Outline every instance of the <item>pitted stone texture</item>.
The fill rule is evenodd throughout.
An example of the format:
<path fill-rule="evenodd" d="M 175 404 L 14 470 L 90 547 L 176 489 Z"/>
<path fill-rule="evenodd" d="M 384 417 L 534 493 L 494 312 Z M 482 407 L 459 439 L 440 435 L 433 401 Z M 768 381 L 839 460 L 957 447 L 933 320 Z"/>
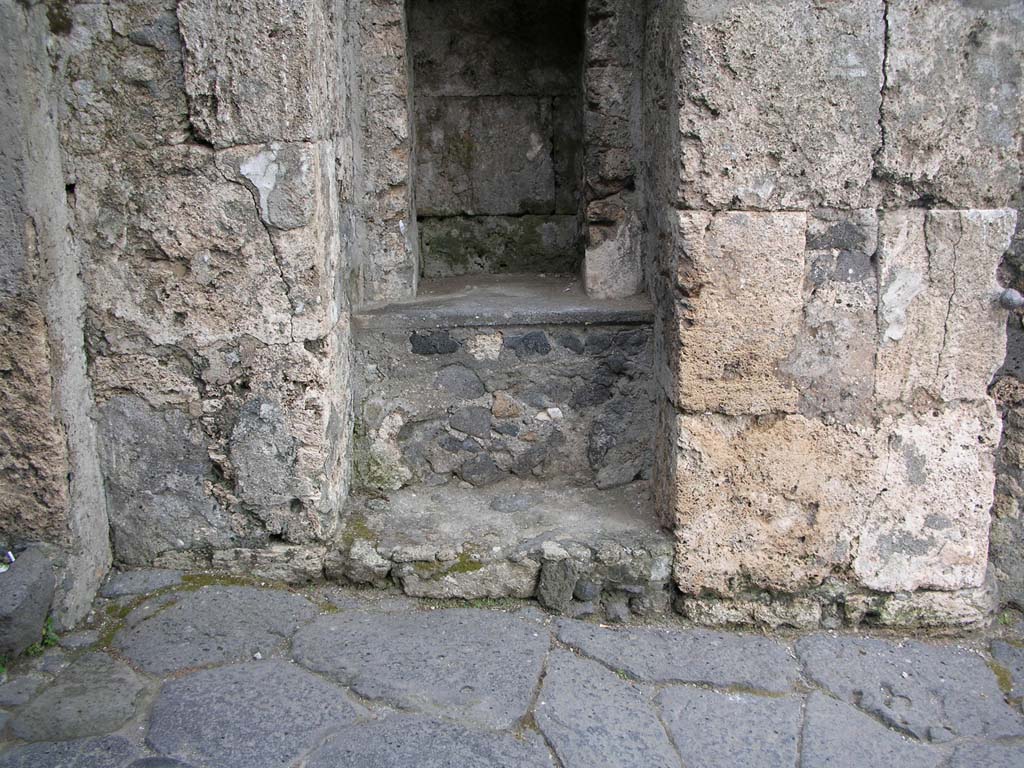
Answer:
<path fill-rule="evenodd" d="M 435 713 L 492 728 L 511 728 L 528 710 L 550 642 L 549 632 L 540 624 L 514 615 L 467 609 L 402 614 L 350 611 L 323 617 L 298 633 L 293 642 L 293 656 L 300 664 L 351 687 L 359 695 L 401 707 Z"/>
<path fill-rule="evenodd" d="M 679 308 L 680 315 L 668 330 L 668 371 L 659 374 L 670 397 L 680 408 L 697 412 L 745 413 L 794 412 L 800 396 L 795 384 L 780 378 L 777 368 L 793 352 L 802 318 L 807 213 L 770 213 L 681 211 L 678 215 L 678 240 L 671 264 L 665 265 L 678 288 L 691 298 Z M 758 322 L 750 322 L 751 312 L 757 313 Z"/>
<path fill-rule="evenodd" d="M 784 646 L 766 638 L 696 630 L 677 631 L 653 628 L 645 629 L 610 630 L 582 622 L 563 620 L 559 624 L 557 637 L 561 642 L 606 665 L 621 670 L 638 681 L 654 683 L 684 682 L 724 687 L 738 687 L 781 693 L 791 690 L 799 675 L 797 662 Z"/>
<path fill-rule="evenodd" d="M 872 589 L 888 592 L 922 589 L 955 590 L 982 587 L 985 578 L 994 481 L 993 454 L 999 440 L 999 420 L 993 404 L 987 398 L 976 405 L 970 404 L 882 419 L 878 437 L 885 442 L 873 472 L 884 483 L 870 503 L 868 516 L 862 523 L 852 568 L 859 582 Z"/>
<path fill-rule="evenodd" d="M 931 646 L 915 641 L 893 642 L 884 640 L 820 635 L 800 639 L 795 647 L 809 677 L 839 697 L 894 727 L 923 741 L 944 742 L 957 737 L 975 737 L 994 738 L 1024 735 L 1024 718 L 1006 704 L 992 672 L 980 656 L 965 650 Z"/>
<path fill-rule="evenodd" d="M 0 768 L 84 768 L 125 768 L 130 765 L 132 760 L 140 754 L 140 749 L 120 736 L 106 736 L 104 737 L 25 745 L 0 753 Z"/>
<path fill-rule="evenodd" d="M 331 99 L 334 92 L 325 54 L 332 50 L 326 7 L 316 0 L 291 0 L 284 4 L 262 0 L 235 0 L 212 8 L 201 2 L 183 1 L 177 12 L 184 44 L 185 90 L 188 96 L 191 123 L 202 138 L 219 147 L 284 139 L 310 140 L 324 135 L 334 108 Z"/>
<path fill-rule="evenodd" d="M 141 595 L 182 584 L 182 571 L 163 569 L 146 569 L 144 570 L 122 571 L 112 574 L 99 591 L 99 596 L 107 598 L 116 598 L 131 595 Z"/>
<path fill-rule="evenodd" d="M 214 765 L 225 768 L 285 768 L 292 765 L 301 754 L 321 740 L 329 731 L 356 721 L 365 712 L 350 702 L 343 690 L 286 661 L 272 660 L 201 671 L 187 677 L 166 682 L 154 703 L 147 738 L 149 745 L 160 753 L 199 765 Z"/>
<path fill-rule="evenodd" d="M 659 694 L 658 701 L 664 722 L 686 766 L 699 765 L 705 768 L 733 768 L 740 765 L 756 768 L 773 768 L 796 765 L 802 715 L 802 699 L 793 695 L 781 698 L 756 696 L 744 693 L 725 693 L 690 687 L 670 687 Z"/>
<path fill-rule="evenodd" d="M 59 741 L 109 733 L 119 728 L 135 714 L 145 687 L 145 681 L 124 664 L 102 653 L 92 653 L 79 658 L 59 675 L 53 683 L 20 709 L 10 723 L 11 732 L 17 737 L 29 741 Z"/>
<path fill-rule="evenodd" d="M 1013 744 L 987 743 L 964 743 L 957 746 L 948 764 L 949 768 L 1006 768 L 1017 768 L 1024 763 L 1024 745 L 1019 743 Z"/>
<path fill-rule="evenodd" d="M 318 612 L 306 599 L 283 591 L 238 587 L 208 586 L 180 598 L 176 603 L 133 627 L 120 630 L 113 643 L 120 652 L 145 671 L 156 674 L 250 658 L 257 651 L 265 658 L 288 639 L 301 624 L 313 619 Z"/>
<path fill-rule="evenodd" d="M 687 3 L 679 28 L 682 61 L 677 80 L 682 156 L 680 200 L 684 208 L 752 208 L 769 209 L 871 206 L 872 155 L 880 146 L 879 110 L 885 29 L 882 0 L 861 0 L 837 4 L 697 1 Z"/>
<path fill-rule="evenodd" d="M 879 399 L 911 402 L 923 396 L 949 401 L 985 399 L 994 373 L 1002 365 L 1006 344 L 1006 315 L 997 302 L 1000 291 L 996 272 L 1014 231 L 1016 212 L 1011 210 L 926 211 L 917 209 L 889 211 L 881 215 L 879 237 L 879 342 L 876 391 Z"/>
<path fill-rule="evenodd" d="M 20 554 L 7 571 L 0 574 L 0 656 L 16 656 L 42 637 L 44 622 L 50 609 L 54 594 L 55 582 L 53 567 L 50 561 L 39 547 L 31 547 Z"/>
<path fill-rule="evenodd" d="M 30 699 L 37 690 L 46 682 L 47 678 L 37 674 L 25 674 L 7 680 L 4 684 L 0 685 L 0 708 L 6 709 L 19 707 Z"/>
<path fill-rule="evenodd" d="M 852 707 L 814 691 L 808 698 L 804 724 L 800 768 L 861 768 L 865 766 L 897 765 L 908 768 L 934 768 L 942 763 L 943 755 L 933 748 L 915 742 L 885 727 Z"/>
<path fill-rule="evenodd" d="M 148 757 L 135 761 L 126 768 L 193 768 L 189 764 L 170 758 L 162 757 Z"/>
<path fill-rule="evenodd" d="M 1024 10 L 1019 3 L 1002 0 L 980 2 L 889 0 L 886 15 L 888 40 L 882 118 L 885 140 L 878 158 L 880 174 L 894 184 L 890 194 L 904 200 L 936 199 L 955 207 L 1006 206 L 1019 189 L 1019 136 L 1021 116 L 1021 41 L 1024 37 Z"/>
<path fill-rule="evenodd" d="M 567 651 L 554 651 L 549 658 L 543 685 L 534 712 L 536 722 L 565 768 L 594 768 L 633 765 L 679 767 L 679 759 L 653 709 L 641 691 L 596 662 L 582 659 Z"/>
<path fill-rule="evenodd" d="M 305 768 L 336 768 L 340 766 L 416 766 L 420 768 L 447 768 L 451 766 L 472 766 L 476 768 L 504 768 L 511 766 L 526 768 L 550 768 L 552 764 L 550 754 L 538 736 L 532 735 L 521 738 L 489 731 L 475 731 L 456 724 L 419 717 L 390 716 L 381 721 L 345 728 L 309 756 Z"/>
<path fill-rule="evenodd" d="M 1024 647 L 1017 645 L 1012 645 L 1000 639 L 992 642 L 990 649 L 994 660 L 1010 674 L 1011 688 L 1008 693 L 1013 698 L 1024 698 Z"/>

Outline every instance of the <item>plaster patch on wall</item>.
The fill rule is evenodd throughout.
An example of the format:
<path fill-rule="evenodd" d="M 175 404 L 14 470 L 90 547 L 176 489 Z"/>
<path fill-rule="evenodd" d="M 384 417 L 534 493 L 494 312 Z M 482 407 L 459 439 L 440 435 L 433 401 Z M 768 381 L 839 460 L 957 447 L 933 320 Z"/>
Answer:
<path fill-rule="evenodd" d="M 883 294 L 880 309 L 880 314 L 884 329 L 883 341 L 898 341 L 904 337 L 907 327 L 907 310 L 912 301 L 924 290 L 924 277 L 916 271 L 907 269 L 899 269 L 887 286 Z"/>

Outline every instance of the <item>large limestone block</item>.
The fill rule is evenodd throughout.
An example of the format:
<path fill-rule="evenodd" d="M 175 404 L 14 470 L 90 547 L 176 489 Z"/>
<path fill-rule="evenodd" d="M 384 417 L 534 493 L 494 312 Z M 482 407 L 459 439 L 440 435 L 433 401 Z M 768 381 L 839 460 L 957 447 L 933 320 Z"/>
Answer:
<path fill-rule="evenodd" d="M 687 207 L 786 209 L 823 206 L 844 207 L 871 206 L 872 155 L 880 145 L 879 111 L 884 37 L 883 0 L 855 0 L 839 3 L 809 3 L 804 0 L 747 0 L 725 3 L 715 0 L 687 0 L 679 25 L 681 69 L 677 76 L 680 103 L 679 130 L 682 152 L 680 201 Z"/>
<path fill-rule="evenodd" d="M 886 212 L 881 216 L 879 238 L 879 340 L 876 393 L 881 400 L 912 400 L 921 396 L 948 401 L 985 399 L 993 375 L 1002 363 L 1005 352 L 1005 313 L 998 305 L 997 269 L 1014 231 L 1016 214 L 1013 210 L 957 211 L 911 209 Z"/>
<path fill-rule="evenodd" d="M 223 0 L 213 4 L 200 0 L 185 0 L 178 4 L 177 13 L 184 46 L 184 81 L 192 126 L 200 136 L 218 148 L 276 140 L 309 141 L 325 137 L 334 108 L 332 68 L 335 56 L 331 40 L 330 5 L 322 0 Z"/>
<path fill-rule="evenodd" d="M 870 509 L 859 538 L 853 569 L 858 581 L 871 588 L 890 592 L 920 589 L 953 590 L 981 587 L 987 567 L 988 537 L 994 485 L 993 453 L 1000 436 L 1000 420 L 993 404 L 987 400 L 975 405 L 961 405 L 938 411 L 887 418 L 880 426 L 879 437 L 885 448 L 875 467 L 882 486 L 877 496 L 863 498 Z"/>
<path fill-rule="evenodd" d="M 678 214 L 678 242 L 674 268 L 676 284 L 684 296 L 666 332 L 670 335 L 671 397 L 682 410 L 758 414 L 796 410 L 799 397 L 797 386 L 778 373 L 778 365 L 792 353 L 801 326 L 806 214 L 793 212 L 775 213 L 728 212 L 716 214 L 684 210 Z"/>
<path fill-rule="evenodd" d="M 913 0 L 890 0 L 886 3 L 888 39 L 882 119 L 884 142 L 878 158 L 880 172 L 895 183 L 891 193 L 908 201 L 929 198 L 963 208 L 1007 205 L 1019 188 L 1020 167 L 1018 158 L 1021 114 L 1021 58 L 1024 45 L 1024 4 L 1010 0 L 967 2 L 960 0 L 934 0 L 924 3 Z"/>
<path fill-rule="evenodd" d="M 831 572 L 847 566 L 869 502 L 881 482 L 875 436 L 870 429 L 838 425 L 829 426 L 799 415 L 777 417 L 740 417 L 708 414 L 677 416 L 673 484 L 677 547 L 674 578 L 682 591 L 689 594 L 711 593 L 728 597 L 750 587 L 794 593 L 820 584 Z"/>

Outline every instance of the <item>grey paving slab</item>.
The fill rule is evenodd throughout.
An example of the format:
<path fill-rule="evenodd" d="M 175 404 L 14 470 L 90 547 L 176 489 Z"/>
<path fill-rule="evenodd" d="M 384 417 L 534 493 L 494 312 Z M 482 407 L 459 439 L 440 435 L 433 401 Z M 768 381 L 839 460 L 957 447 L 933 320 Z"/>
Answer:
<path fill-rule="evenodd" d="M 139 748 L 123 738 L 116 736 L 97 737 L 51 743 L 37 743 L 14 748 L 6 752 L 0 753 L 0 768 L 126 768 L 139 754 Z"/>
<path fill-rule="evenodd" d="M 81 630 L 60 636 L 59 641 L 60 646 L 65 649 L 74 651 L 84 649 L 96 644 L 100 638 L 100 633 L 96 630 Z"/>
<path fill-rule="evenodd" d="M 552 759 L 542 740 L 535 734 L 520 738 L 507 734 L 469 729 L 459 725 L 421 717 L 393 716 L 383 720 L 342 729 L 323 746 L 311 754 L 305 768 L 338 768 L 343 765 L 364 768 L 389 768 L 401 766 L 415 766 L 419 768 L 510 768 L 551 768 Z"/>
<path fill-rule="evenodd" d="M 38 674 L 27 674 L 14 677 L 0 687 L 0 708 L 11 708 L 23 705 L 48 681 L 48 677 Z"/>
<path fill-rule="evenodd" d="M 193 768 L 188 764 L 175 759 L 163 757 L 146 757 L 129 764 L 128 768 Z"/>
<path fill-rule="evenodd" d="M 947 768 L 1021 768 L 1024 764 L 1024 744 L 1020 743 L 1011 744 L 991 743 L 964 743 L 957 746 Z"/>
<path fill-rule="evenodd" d="M 795 648 L 810 678 L 848 702 L 921 740 L 943 742 L 960 736 L 993 738 L 1024 735 L 1024 717 L 1006 704 L 993 672 L 979 655 L 964 649 L 946 646 L 935 646 L 915 641 L 896 641 L 842 636 L 816 635 L 798 640 Z"/>
<path fill-rule="evenodd" d="M 726 693 L 688 686 L 673 686 L 661 692 L 658 699 L 664 721 L 685 765 L 706 768 L 773 768 L 796 765 L 802 716 L 803 698 L 798 696 L 768 697 L 742 693 Z"/>
<path fill-rule="evenodd" d="M 996 640 L 991 643 L 991 652 L 994 660 L 1009 673 L 1011 685 L 1009 695 L 1015 698 L 1024 697 L 1024 647 L 1013 645 L 1002 640 Z"/>
<path fill-rule="evenodd" d="M 135 715 L 147 683 L 127 665 L 103 653 L 90 653 L 79 658 L 65 670 L 48 686 L 17 711 L 9 724 L 10 731 L 20 739 L 28 741 L 52 741 L 74 739 L 113 732 Z"/>
<path fill-rule="evenodd" d="M 800 768 L 881 768 L 885 766 L 897 766 L 901 768 L 938 768 L 945 756 L 934 747 L 916 742 L 890 729 L 853 707 L 819 692 L 814 692 L 807 698 Z"/>
<path fill-rule="evenodd" d="M 362 696 L 433 714 L 439 714 L 492 728 L 511 728 L 527 713 L 550 642 L 549 631 L 533 620 L 500 612 L 469 609 L 456 609 L 401 614 L 359 611 L 347 611 L 322 617 L 299 632 L 293 642 L 293 656 L 300 664 L 349 686 Z"/>
<path fill-rule="evenodd" d="M 160 754 L 197 765 L 221 768 L 281 768 L 291 765 L 303 752 L 316 745 L 330 729 L 351 724 L 366 712 L 351 701 L 343 690 L 287 661 L 271 660 L 205 670 L 165 683 L 152 706 L 147 743 Z"/>
<path fill-rule="evenodd" d="M 252 658 L 257 653 L 266 658 L 289 638 L 300 625 L 316 617 L 318 610 L 305 598 L 285 591 L 244 587 L 208 586 L 183 596 L 175 603 L 156 614 L 120 631 L 116 636 L 114 644 L 123 654 L 147 672 L 158 674 Z"/>
<path fill-rule="evenodd" d="M 790 691 L 799 676 L 799 664 L 786 647 L 768 638 L 700 630 L 677 630 L 650 628 L 612 630 L 575 620 L 562 620 L 558 626 L 558 639 L 588 656 L 624 672 L 638 680 L 656 682 L 691 682 L 723 687 L 736 686 L 775 692 Z"/>
<path fill-rule="evenodd" d="M 535 720 L 565 768 L 590 768 L 634 766 L 649 768 L 664 766 L 680 767 L 680 760 L 652 706 L 636 685 L 624 680 L 595 661 L 581 658 L 569 651 L 557 650 L 550 655 L 544 680 L 534 712 Z"/>
<path fill-rule="evenodd" d="M 138 595 L 145 594 L 169 587 L 180 585 L 182 581 L 182 572 L 177 570 L 157 569 L 142 569 L 116 572 L 111 575 L 99 591 L 100 596 L 106 598 L 116 598 L 131 595 Z"/>

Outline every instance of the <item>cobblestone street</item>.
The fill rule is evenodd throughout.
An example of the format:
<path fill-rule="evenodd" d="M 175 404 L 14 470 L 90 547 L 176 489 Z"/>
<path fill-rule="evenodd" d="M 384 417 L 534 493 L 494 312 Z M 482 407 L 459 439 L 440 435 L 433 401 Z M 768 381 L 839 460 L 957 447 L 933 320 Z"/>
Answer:
<path fill-rule="evenodd" d="M 203 577 L 155 571 L 117 574 L 101 592 L 87 629 L 61 636 L 58 644 L 13 666 L 0 690 L 1 767 L 64 768 L 234 768 L 377 766 L 639 766 L 723 766 L 876 766 L 973 768 L 1024 765 L 1024 656 L 1019 619 L 1007 613 L 990 635 L 928 640 L 832 633 L 768 636 L 687 628 L 673 618 L 656 625 L 612 627 L 548 616 L 533 603 L 506 601 L 457 607 L 382 593 L 319 587 L 300 591 L 222 583 Z"/>

